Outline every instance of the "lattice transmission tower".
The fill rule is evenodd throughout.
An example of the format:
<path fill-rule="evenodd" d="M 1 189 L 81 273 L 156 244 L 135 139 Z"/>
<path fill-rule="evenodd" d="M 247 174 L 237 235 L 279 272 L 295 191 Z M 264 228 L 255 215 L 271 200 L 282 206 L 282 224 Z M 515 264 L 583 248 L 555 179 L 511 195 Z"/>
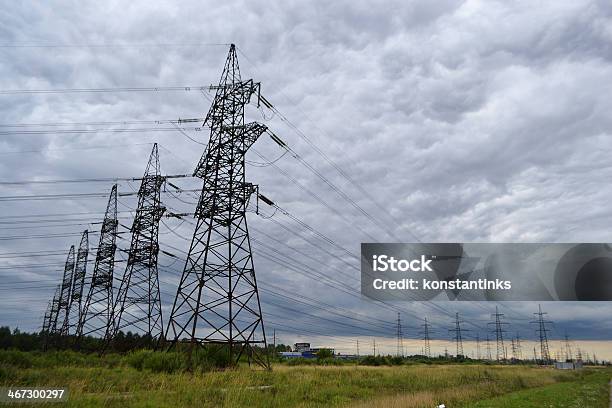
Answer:
<path fill-rule="evenodd" d="M 57 313 L 56 313 L 52 327 L 53 327 L 52 334 L 68 335 L 68 331 L 70 307 L 70 303 L 72 295 L 72 288 L 75 263 L 74 245 L 72 245 L 69 250 L 64 270 L 58 301 Z"/>
<path fill-rule="evenodd" d="M 423 327 L 422 335 L 423 333 L 424 349 L 424 353 L 427 357 L 431 357 L 430 335 L 432 334 L 431 326 L 428 322 L 427 318 L 424 318 L 424 324 L 420 325 Z"/>
<path fill-rule="evenodd" d="M 566 331 L 564 338 L 564 344 L 565 360 L 568 361 L 573 361 L 573 356 L 572 347 L 567 333 Z"/>
<path fill-rule="evenodd" d="M 463 341 L 463 332 L 468 331 L 460 327 L 462 322 L 459 317 L 459 313 L 457 311 L 455 318 L 455 326 L 453 329 L 449 329 L 449 332 L 454 333 L 454 338 L 456 345 L 456 357 L 458 358 L 464 356 Z"/>
<path fill-rule="evenodd" d="M 89 288 L 84 304 L 77 332 L 79 340 L 82 336 L 92 335 L 98 337 L 104 337 L 108 326 L 111 322 L 111 317 L 113 305 L 113 276 L 115 257 L 118 222 L 117 217 L 117 186 L 115 183 L 111 190 L 100 232 L 100 238 L 93 271 Z"/>
<path fill-rule="evenodd" d="M 47 350 L 49 345 L 49 341 L 51 336 L 57 334 L 57 324 L 59 312 L 59 305 L 61 289 L 62 284 L 58 284 L 56 287 L 53 298 L 49 302 L 47 310 L 44 316 L 43 323 L 42 331 L 41 332 L 44 337 L 43 346 L 43 350 Z"/>
<path fill-rule="evenodd" d="M 404 355 L 403 336 L 401 322 L 401 315 L 399 311 L 397 314 L 397 326 L 396 331 L 397 339 L 397 343 L 396 348 L 397 346 L 396 355 L 399 357 L 403 357 Z"/>
<path fill-rule="evenodd" d="M 51 325 L 52 314 L 53 306 L 53 299 L 49 300 L 49 301 L 43 317 L 43 322 L 41 332 L 43 335 L 47 335 L 49 332 Z"/>
<path fill-rule="evenodd" d="M 138 202 L 134 219 L 131 229 L 131 242 L 126 267 L 115 299 L 111 321 L 106 334 L 107 346 L 120 330 L 127 329 L 132 330 L 144 336 L 143 343 L 152 343 L 163 337 L 163 330 L 161 300 L 158 273 L 158 260 L 159 246 L 158 242 L 159 222 L 165 210 L 161 203 L 161 187 L 165 179 L 160 173 L 160 164 L 157 144 L 154 144 L 138 193 Z"/>
<path fill-rule="evenodd" d="M 502 321 L 504 314 L 499 313 L 497 305 L 496 308 L 496 313 L 491 315 L 494 319 L 494 322 L 488 323 L 494 325 L 494 331 L 496 338 L 496 343 L 497 347 L 496 352 L 496 361 L 506 360 L 507 354 L 504 343 L 504 334 L 506 331 L 503 327 L 509 323 L 507 323 Z"/>
<path fill-rule="evenodd" d="M 88 238 L 88 230 L 85 230 L 82 235 L 77 254 L 74 270 L 72 288 L 69 305 L 70 311 L 66 316 L 66 319 L 64 323 L 66 325 L 65 334 L 71 334 L 71 332 L 76 332 L 81 318 L 82 318 L 82 310 L 83 302 L 82 302 L 87 266 L 87 262 L 89 249 Z"/>
<path fill-rule="evenodd" d="M 520 336 L 518 332 L 517 332 L 515 340 L 515 357 L 517 360 L 521 360 L 522 358 L 522 348 Z"/>
<path fill-rule="evenodd" d="M 166 333 L 170 348 L 176 347 L 178 342 L 188 342 L 191 351 L 196 344 L 219 344 L 229 355 L 230 361 L 236 362 L 246 354 L 249 363 L 254 362 L 266 368 L 270 368 L 266 339 L 247 223 L 246 210 L 251 196 L 258 187 L 245 181 L 245 153 L 268 127 L 257 123 L 245 123 L 244 111 L 252 96 L 259 93 L 260 85 L 251 79 L 241 80 L 235 45 L 231 44 L 219 85 L 210 88 L 216 91 L 213 103 L 204 122 L 210 129 L 210 137 L 207 147 L 194 172 L 194 176 L 204 179 L 202 191 L 195 213 L 196 225 L 186 261 L 172 309 Z"/>
<path fill-rule="evenodd" d="M 547 334 L 550 330 L 545 326 L 553 322 L 548 321 L 544 318 L 547 313 L 542 311 L 541 305 L 539 305 L 539 311 L 533 314 L 538 317 L 538 321 L 532 321 L 533 324 L 538 324 L 538 329 L 535 330 L 539 333 L 540 351 L 540 355 L 542 364 L 549 364 L 551 361 Z"/>

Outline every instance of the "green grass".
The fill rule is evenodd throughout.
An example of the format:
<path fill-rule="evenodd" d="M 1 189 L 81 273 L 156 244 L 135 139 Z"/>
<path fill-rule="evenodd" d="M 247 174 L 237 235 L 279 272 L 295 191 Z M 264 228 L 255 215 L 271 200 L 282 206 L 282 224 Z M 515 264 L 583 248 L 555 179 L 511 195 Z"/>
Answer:
<path fill-rule="evenodd" d="M 611 374 L 609 370 L 596 370 L 580 377 L 577 381 L 559 383 L 539 388 L 520 391 L 469 405 L 475 408 L 539 408 L 543 407 L 550 408 L 608 408 L 610 403 L 609 392 Z"/>
<path fill-rule="evenodd" d="M 366 407 L 431 407 L 443 402 L 449 407 L 464 406 L 473 407 L 476 400 L 503 395 L 514 396 L 531 387 L 531 392 L 538 392 L 550 386 L 569 387 L 576 383 L 598 384 L 612 374 L 611 370 L 585 370 L 581 373 L 560 371 L 522 366 L 466 365 L 431 365 L 419 364 L 375 367 L 358 365 L 324 366 L 318 365 L 296 366 L 276 364 L 272 372 L 259 369 L 253 370 L 245 366 L 222 370 L 202 365 L 192 373 L 184 372 L 184 360 L 179 356 L 169 353 L 136 352 L 125 356 L 111 355 L 102 357 L 71 352 L 28 353 L 0 351 L 0 386 L 68 387 L 71 392 L 67 407 L 220 407 L 315 407 L 332 406 L 341 407 L 359 405 Z M 607 392 L 596 387 L 591 390 L 586 387 L 583 394 L 573 396 L 588 401 L 592 398 L 607 398 Z"/>

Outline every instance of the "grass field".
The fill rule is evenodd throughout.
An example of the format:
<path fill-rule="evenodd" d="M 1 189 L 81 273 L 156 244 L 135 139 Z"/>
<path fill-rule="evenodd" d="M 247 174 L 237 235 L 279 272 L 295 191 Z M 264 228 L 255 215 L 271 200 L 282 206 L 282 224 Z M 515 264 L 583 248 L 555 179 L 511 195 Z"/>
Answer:
<path fill-rule="evenodd" d="M 319 406 L 408 407 L 433 407 L 444 402 L 448 408 L 459 407 L 608 407 L 607 383 L 612 376 L 611 369 L 588 369 L 577 372 L 565 372 L 532 367 L 473 365 L 410 365 L 374 367 L 354 365 L 328 366 L 290 366 L 277 363 L 272 371 L 251 370 L 246 367 L 230 370 L 201 371 L 190 373 L 171 369 L 167 360 L 150 363 L 140 357 L 111 355 L 103 358 L 68 352 L 41 354 L 43 353 L 0 352 L 0 386 L 23 386 L 68 387 L 71 393 L 67 406 L 122 407 L 173 407 L 188 406 L 211 407 L 296 407 Z M 545 400 L 547 404 L 531 405 Z"/>
<path fill-rule="evenodd" d="M 511 407 L 538 408 L 542 407 L 553 408 L 558 408 L 609 407 L 609 383 L 611 375 L 610 371 L 601 370 L 595 372 L 576 381 L 559 383 L 535 389 L 520 391 L 480 402 L 472 405 L 475 408 L 502 408 Z"/>

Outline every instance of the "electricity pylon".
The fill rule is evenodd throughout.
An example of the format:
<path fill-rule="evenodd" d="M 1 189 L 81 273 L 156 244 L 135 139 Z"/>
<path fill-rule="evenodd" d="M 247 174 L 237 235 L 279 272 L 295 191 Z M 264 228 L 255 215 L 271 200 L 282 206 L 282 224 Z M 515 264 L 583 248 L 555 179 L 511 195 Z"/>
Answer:
<path fill-rule="evenodd" d="M 494 331 L 496 338 L 497 349 L 496 352 L 496 360 L 498 361 L 506 359 L 506 352 L 504 344 L 504 340 L 503 335 L 506 331 L 503 327 L 509 323 L 501 321 L 504 315 L 505 314 L 499 313 L 497 305 L 496 308 L 496 313 L 491 315 L 496 321 L 488 323 L 495 325 Z"/>
<path fill-rule="evenodd" d="M 431 357 L 430 339 L 430 335 L 432 331 L 430 330 L 430 326 L 427 320 L 427 318 L 424 319 L 424 324 L 420 325 L 423 327 L 422 335 L 423 333 L 424 348 L 424 352 L 427 357 Z"/>
<path fill-rule="evenodd" d="M 455 321 L 455 325 L 454 329 L 449 329 L 449 332 L 454 333 L 454 338 L 456 345 L 456 357 L 458 358 L 464 355 L 463 345 L 463 341 L 462 332 L 467 331 L 461 328 L 461 322 L 459 317 L 459 313 L 457 311 Z"/>
<path fill-rule="evenodd" d="M 41 332 L 41 334 L 45 335 L 49 333 L 51 322 L 53 306 L 53 299 L 50 299 L 48 303 L 47 307 L 44 314 L 42 327 Z"/>
<path fill-rule="evenodd" d="M 53 332 L 62 335 L 68 335 L 69 323 L 70 303 L 72 296 L 72 288 L 75 263 L 74 245 L 72 245 L 69 250 L 64 270 L 60 291 L 58 302 L 58 310 L 53 323 Z"/>
<path fill-rule="evenodd" d="M 565 353 L 565 357 L 566 361 L 573 361 L 573 355 L 571 345 L 567 332 L 566 332 L 564 337 L 565 341 L 564 348 Z"/>
<path fill-rule="evenodd" d="M 78 329 L 79 323 L 82 317 L 82 300 L 86 274 L 88 253 L 89 249 L 88 238 L 88 230 L 84 230 L 77 253 L 74 271 L 72 288 L 70 300 L 70 306 L 69 321 L 65 324 L 69 325 L 65 334 L 70 334 L 72 328 Z"/>
<path fill-rule="evenodd" d="M 113 306 L 113 277 L 118 223 L 117 218 L 117 187 L 115 183 L 111 190 L 100 232 L 100 238 L 93 271 L 88 293 L 84 304 L 82 314 L 77 331 L 77 335 L 79 339 L 83 336 L 92 335 L 103 338 L 111 320 L 111 314 Z"/>
<path fill-rule="evenodd" d="M 403 357 L 404 355 L 403 338 L 401 326 L 401 316 L 399 311 L 397 314 L 397 349 L 396 353 L 398 357 Z"/>
<path fill-rule="evenodd" d="M 158 259 L 159 247 L 158 242 L 159 222 L 165 210 L 160 201 L 161 187 L 165 180 L 161 175 L 158 150 L 157 144 L 154 144 L 138 193 L 138 202 L 134 219 L 131 229 L 132 237 L 126 266 L 114 304 L 112 318 L 106 334 L 107 346 L 120 330 L 127 328 L 144 335 L 143 343 L 155 341 L 163 336 L 162 314 L 158 272 Z"/>
<path fill-rule="evenodd" d="M 522 358 L 522 349 L 520 337 L 519 333 L 517 331 L 515 343 L 516 351 L 516 358 L 517 360 L 521 360 Z"/>
<path fill-rule="evenodd" d="M 581 348 L 578 347 L 577 349 L 576 356 L 577 361 L 583 362 L 582 361 L 583 359 L 582 352 Z"/>
<path fill-rule="evenodd" d="M 49 344 L 49 340 L 51 336 L 57 334 L 57 325 L 59 310 L 59 303 L 61 288 L 62 284 L 58 284 L 55 291 L 52 299 L 48 305 L 48 309 L 45 315 L 43 324 L 42 333 L 44 337 L 43 350 L 47 350 Z"/>
<path fill-rule="evenodd" d="M 59 306 L 60 300 L 61 288 L 62 284 L 58 284 L 55 291 L 54 295 L 52 299 L 50 314 L 49 316 L 48 331 L 49 334 L 53 334 L 57 332 L 58 328 L 57 327 L 58 317 L 60 310 Z"/>
<path fill-rule="evenodd" d="M 537 321 L 533 321 L 530 323 L 538 324 L 538 329 L 536 330 L 539 334 L 540 348 L 540 355 L 542 364 L 549 364 L 551 359 L 550 358 L 550 353 L 548 343 L 548 339 L 547 332 L 550 331 L 546 326 L 546 324 L 553 323 L 544 319 L 544 316 L 548 313 L 542 312 L 541 304 L 539 306 L 539 312 L 533 314 L 539 317 Z"/>
<path fill-rule="evenodd" d="M 210 129 L 210 137 L 207 147 L 194 172 L 194 176 L 204 179 L 202 191 L 195 213 L 196 225 L 185 265 L 178 287 L 166 332 L 169 348 L 176 347 L 178 342 L 189 342 L 191 351 L 196 344 L 217 344 L 229 354 L 229 360 L 236 364 L 246 353 L 249 363 L 254 362 L 266 368 L 270 367 L 263 321 L 246 218 L 246 209 L 251 196 L 256 190 L 256 186 L 245 181 L 245 153 L 267 128 L 263 125 L 254 122 L 245 124 L 244 111 L 253 94 L 259 94 L 259 84 L 250 79 L 241 80 L 235 45 L 232 43 L 218 86 L 211 86 L 216 92 L 213 103 L 204 122 Z"/>

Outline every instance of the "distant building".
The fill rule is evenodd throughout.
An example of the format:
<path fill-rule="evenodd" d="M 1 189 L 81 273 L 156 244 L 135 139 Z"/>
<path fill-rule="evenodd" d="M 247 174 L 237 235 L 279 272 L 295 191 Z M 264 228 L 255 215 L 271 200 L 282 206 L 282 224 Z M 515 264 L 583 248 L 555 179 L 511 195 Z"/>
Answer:
<path fill-rule="evenodd" d="M 577 362 L 569 361 L 567 362 L 555 362 L 555 369 L 565 370 L 569 370 L 582 369 L 583 365 L 581 361 L 575 361 Z"/>
<path fill-rule="evenodd" d="M 312 348 L 309 343 L 294 343 L 294 351 L 290 352 L 281 352 L 280 355 L 285 358 L 317 358 L 317 352 L 323 348 Z M 329 350 L 335 355 L 335 350 L 332 348 L 324 348 Z"/>
<path fill-rule="evenodd" d="M 280 356 L 284 358 L 303 358 L 303 356 L 301 352 L 279 352 Z"/>
<path fill-rule="evenodd" d="M 310 348 L 310 343 L 295 343 L 294 346 L 294 351 L 297 352 L 307 352 L 311 351 Z"/>
<path fill-rule="evenodd" d="M 334 354 L 334 358 L 344 360 L 358 360 L 360 357 L 358 355 L 354 354 Z"/>
<path fill-rule="evenodd" d="M 310 348 L 309 351 L 313 354 L 319 353 L 317 352 L 322 349 L 330 350 L 335 356 L 335 349 L 333 348 L 322 347 L 318 348 Z"/>

